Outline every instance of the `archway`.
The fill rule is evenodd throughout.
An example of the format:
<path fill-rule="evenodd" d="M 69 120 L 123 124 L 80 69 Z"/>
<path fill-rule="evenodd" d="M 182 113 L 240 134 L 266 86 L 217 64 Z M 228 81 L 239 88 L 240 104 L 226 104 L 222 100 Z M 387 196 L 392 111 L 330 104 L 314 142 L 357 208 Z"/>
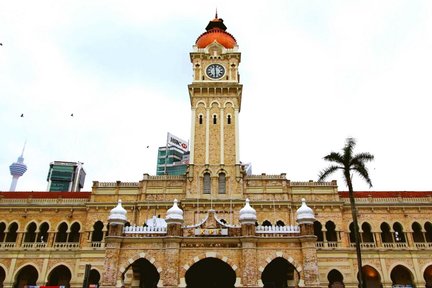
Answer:
<path fill-rule="evenodd" d="M 65 286 L 66 288 L 70 287 L 71 274 L 70 269 L 63 265 L 59 265 L 50 272 L 48 278 L 47 286 Z"/>
<path fill-rule="evenodd" d="M 405 267 L 401 265 L 398 265 L 392 269 L 390 276 L 394 286 L 398 285 L 397 287 L 401 288 L 404 287 L 414 287 L 413 278 L 411 273 L 408 268 Z"/>
<path fill-rule="evenodd" d="M 423 275 L 424 278 L 426 283 L 426 288 L 432 288 L 432 265 L 431 265 L 427 267 L 424 272 Z"/>
<path fill-rule="evenodd" d="M 34 286 L 35 286 L 38 278 L 38 271 L 33 266 L 29 265 L 26 266 L 20 269 L 15 278 L 14 288 L 22 288 L 29 285 Z"/>
<path fill-rule="evenodd" d="M 293 287 L 298 283 L 294 283 L 297 277 L 298 280 L 298 275 L 295 275 L 296 271 L 294 266 L 285 259 L 281 257 L 278 257 L 274 259 L 267 265 L 262 273 L 261 278 L 265 288 L 280 288 Z"/>
<path fill-rule="evenodd" d="M 343 280 L 343 276 L 338 270 L 334 269 L 328 273 L 327 278 L 329 283 L 328 286 L 330 288 L 341 288 L 345 287 Z"/>
<path fill-rule="evenodd" d="M 92 287 L 99 287 L 100 275 L 100 274 L 97 270 L 93 269 L 91 269 L 89 275 L 89 279 L 88 284 L 90 285 L 88 286 L 93 285 Z"/>
<path fill-rule="evenodd" d="M 4 268 L 0 266 L 0 288 L 3 288 L 3 283 L 5 279 L 6 274 L 4 269 L 2 269 Z"/>
<path fill-rule="evenodd" d="M 368 265 L 366 265 L 362 267 L 362 273 L 364 280 L 365 284 L 364 282 L 365 287 L 372 288 L 381 288 L 382 286 L 380 275 L 376 269 Z"/>
<path fill-rule="evenodd" d="M 223 261 L 217 258 L 210 257 L 201 260 L 192 265 L 187 271 L 185 275 L 186 284 L 188 288 L 200 288 L 204 287 L 209 288 L 233 288 L 236 280 L 236 276 L 235 272 L 230 265 Z"/>
<path fill-rule="evenodd" d="M 132 283 L 131 287 L 150 288 L 156 288 L 160 278 L 160 276 L 155 266 L 146 259 L 140 258 L 131 264 L 126 270 L 123 274 L 123 279 L 125 278 L 125 274 L 129 271 L 130 267 L 132 268 Z"/>

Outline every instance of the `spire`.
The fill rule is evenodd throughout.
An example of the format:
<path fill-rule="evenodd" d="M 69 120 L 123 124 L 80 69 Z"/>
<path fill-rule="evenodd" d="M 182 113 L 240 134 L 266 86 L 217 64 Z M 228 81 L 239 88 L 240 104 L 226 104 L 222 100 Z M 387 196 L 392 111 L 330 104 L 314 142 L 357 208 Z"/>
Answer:
<path fill-rule="evenodd" d="M 9 167 L 10 168 L 10 172 L 12 176 L 12 180 L 10 188 L 10 191 L 15 191 L 19 177 L 23 176 L 23 174 L 27 171 L 27 167 L 24 163 L 24 158 L 23 156 L 26 144 L 26 141 L 22 150 L 22 154 L 18 157 L 17 162 L 12 163 Z"/>
<path fill-rule="evenodd" d="M 216 19 L 218 19 L 218 14 L 217 9 L 216 7 L 215 18 Z"/>

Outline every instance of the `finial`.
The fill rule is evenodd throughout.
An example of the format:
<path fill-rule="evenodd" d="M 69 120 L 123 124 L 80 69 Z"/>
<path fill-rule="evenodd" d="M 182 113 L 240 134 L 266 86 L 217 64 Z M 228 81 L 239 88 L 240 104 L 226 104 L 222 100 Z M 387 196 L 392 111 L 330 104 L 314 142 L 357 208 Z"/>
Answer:
<path fill-rule="evenodd" d="M 217 9 L 216 7 L 215 19 L 218 19 L 218 14 Z"/>

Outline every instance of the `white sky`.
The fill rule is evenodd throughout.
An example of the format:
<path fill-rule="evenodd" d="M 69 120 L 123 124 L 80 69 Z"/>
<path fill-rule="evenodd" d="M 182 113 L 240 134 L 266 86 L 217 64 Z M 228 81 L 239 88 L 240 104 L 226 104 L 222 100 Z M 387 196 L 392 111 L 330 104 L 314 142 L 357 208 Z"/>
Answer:
<path fill-rule="evenodd" d="M 87 174 L 85 190 L 89 191 L 93 181 L 140 181 L 143 173 L 155 174 L 157 147 L 164 145 L 168 131 L 184 139 L 190 139 L 190 111 L 187 85 L 193 80 L 189 54 L 195 41 L 213 17 L 216 6 L 228 29 L 236 38 L 242 53 L 241 81 L 244 86 L 240 125 L 240 157 L 243 162 L 252 162 L 254 174 L 278 174 L 284 172 L 291 181 L 316 180 L 319 171 L 329 165 L 321 158 L 332 151 L 341 151 L 347 137 L 355 137 L 358 142 L 355 152 L 371 152 L 377 159 L 368 165 L 375 190 L 432 190 L 430 165 L 432 161 L 431 108 L 428 98 L 432 96 L 432 1 L 364 1 L 232 1 L 228 0 L 210 1 L 85 1 L 0 1 L 0 87 L 0 190 L 7 191 L 10 185 L 9 165 L 17 159 L 26 140 L 25 161 L 29 169 L 18 183 L 17 190 L 46 191 L 49 163 L 55 160 L 82 161 Z M 358 177 L 353 180 L 355 190 L 368 190 L 367 186 Z M 337 179 L 341 190 L 347 189 L 336 173 L 328 180 Z"/>

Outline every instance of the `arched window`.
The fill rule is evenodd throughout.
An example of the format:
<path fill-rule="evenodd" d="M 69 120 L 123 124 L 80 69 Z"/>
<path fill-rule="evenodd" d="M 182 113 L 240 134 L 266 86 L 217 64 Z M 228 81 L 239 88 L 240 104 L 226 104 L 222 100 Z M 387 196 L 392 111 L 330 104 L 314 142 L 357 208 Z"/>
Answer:
<path fill-rule="evenodd" d="M 41 224 L 39 228 L 39 231 L 36 242 L 47 242 L 48 240 L 48 236 L 49 224 L 46 222 L 45 222 Z"/>
<path fill-rule="evenodd" d="M 423 234 L 421 225 L 419 223 L 415 222 L 412 225 L 413 234 L 413 238 L 414 242 L 420 243 L 418 242 L 425 242 L 424 234 Z"/>
<path fill-rule="evenodd" d="M 217 124 L 217 116 L 215 115 L 213 115 L 213 124 Z"/>
<path fill-rule="evenodd" d="M 350 243 L 356 243 L 355 238 L 354 227 L 354 223 L 352 222 L 349 226 L 350 234 L 349 232 Z"/>
<path fill-rule="evenodd" d="M 393 225 L 395 240 L 395 242 L 406 242 L 405 235 L 404 231 L 403 233 L 403 228 L 401 224 L 397 222 Z"/>
<path fill-rule="evenodd" d="M 14 223 L 10 224 L 8 228 L 8 231 L 6 237 L 6 242 L 7 242 L 11 243 L 16 242 L 17 236 L 18 225 L 15 221 Z"/>
<path fill-rule="evenodd" d="M 225 194 L 226 192 L 226 177 L 225 173 L 219 173 L 218 184 L 218 190 L 219 194 Z"/>
<path fill-rule="evenodd" d="M 374 243 L 374 239 L 373 235 L 371 231 L 371 227 L 369 223 L 365 222 L 362 225 L 362 232 L 363 230 L 361 237 L 362 235 L 362 242 L 369 243 Z"/>
<path fill-rule="evenodd" d="M 71 228 L 68 239 L 68 242 L 72 242 L 75 243 L 80 241 L 80 232 L 79 234 L 80 228 L 80 224 L 77 222 L 76 222 L 71 225 Z"/>
<path fill-rule="evenodd" d="M 93 242 L 98 242 L 102 241 L 103 237 L 103 233 L 102 231 L 104 226 L 102 222 L 101 221 L 97 221 L 93 226 L 93 228 L 91 240 Z"/>
<path fill-rule="evenodd" d="M 35 232 L 37 227 L 35 223 L 33 222 L 27 226 L 27 228 L 26 232 L 24 236 L 24 240 L 23 242 L 27 243 L 31 243 L 35 242 L 36 238 L 36 232 Z"/>
<path fill-rule="evenodd" d="M 432 224 L 430 222 L 426 222 L 424 226 L 425 230 L 425 235 L 427 243 L 428 242 L 432 242 Z"/>
<path fill-rule="evenodd" d="M 391 233 L 390 230 L 390 226 L 386 223 L 385 222 L 380 225 L 381 230 L 381 234 L 382 242 L 385 243 L 391 243 L 393 242 L 393 238 Z"/>
<path fill-rule="evenodd" d="M 4 242 L 4 241 L 6 234 L 5 232 L 6 228 L 6 224 L 2 222 L 0 222 L 0 242 Z"/>
<path fill-rule="evenodd" d="M 203 124 L 203 115 L 199 115 L 199 124 Z"/>
<path fill-rule="evenodd" d="M 205 174 L 204 172 L 204 181 L 203 179 L 204 184 L 204 186 L 203 184 L 204 189 L 203 193 L 206 194 L 210 194 L 211 192 L 211 180 L 210 173 L 206 172 Z"/>
<path fill-rule="evenodd" d="M 67 233 L 68 225 L 64 222 L 60 224 L 57 231 L 55 241 L 56 242 L 60 243 L 67 242 Z"/>
<path fill-rule="evenodd" d="M 271 222 L 267 220 L 265 220 L 262 224 L 262 226 L 272 226 Z"/>
<path fill-rule="evenodd" d="M 317 242 L 323 242 L 324 240 L 323 238 L 322 225 L 319 221 L 315 221 L 313 225 L 314 229 L 314 235 L 317 236 Z"/>
<path fill-rule="evenodd" d="M 227 115 L 227 124 L 231 124 L 231 115 Z"/>
<path fill-rule="evenodd" d="M 285 224 L 282 220 L 278 220 L 276 223 L 276 226 L 282 226 L 280 227 L 285 226 Z"/>
<path fill-rule="evenodd" d="M 337 234 L 335 230 L 336 226 L 335 225 L 332 221 L 327 221 L 325 225 L 327 232 L 326 230 L 326 235 L 327 241 L 332 242 L 337 242 Z"/>

